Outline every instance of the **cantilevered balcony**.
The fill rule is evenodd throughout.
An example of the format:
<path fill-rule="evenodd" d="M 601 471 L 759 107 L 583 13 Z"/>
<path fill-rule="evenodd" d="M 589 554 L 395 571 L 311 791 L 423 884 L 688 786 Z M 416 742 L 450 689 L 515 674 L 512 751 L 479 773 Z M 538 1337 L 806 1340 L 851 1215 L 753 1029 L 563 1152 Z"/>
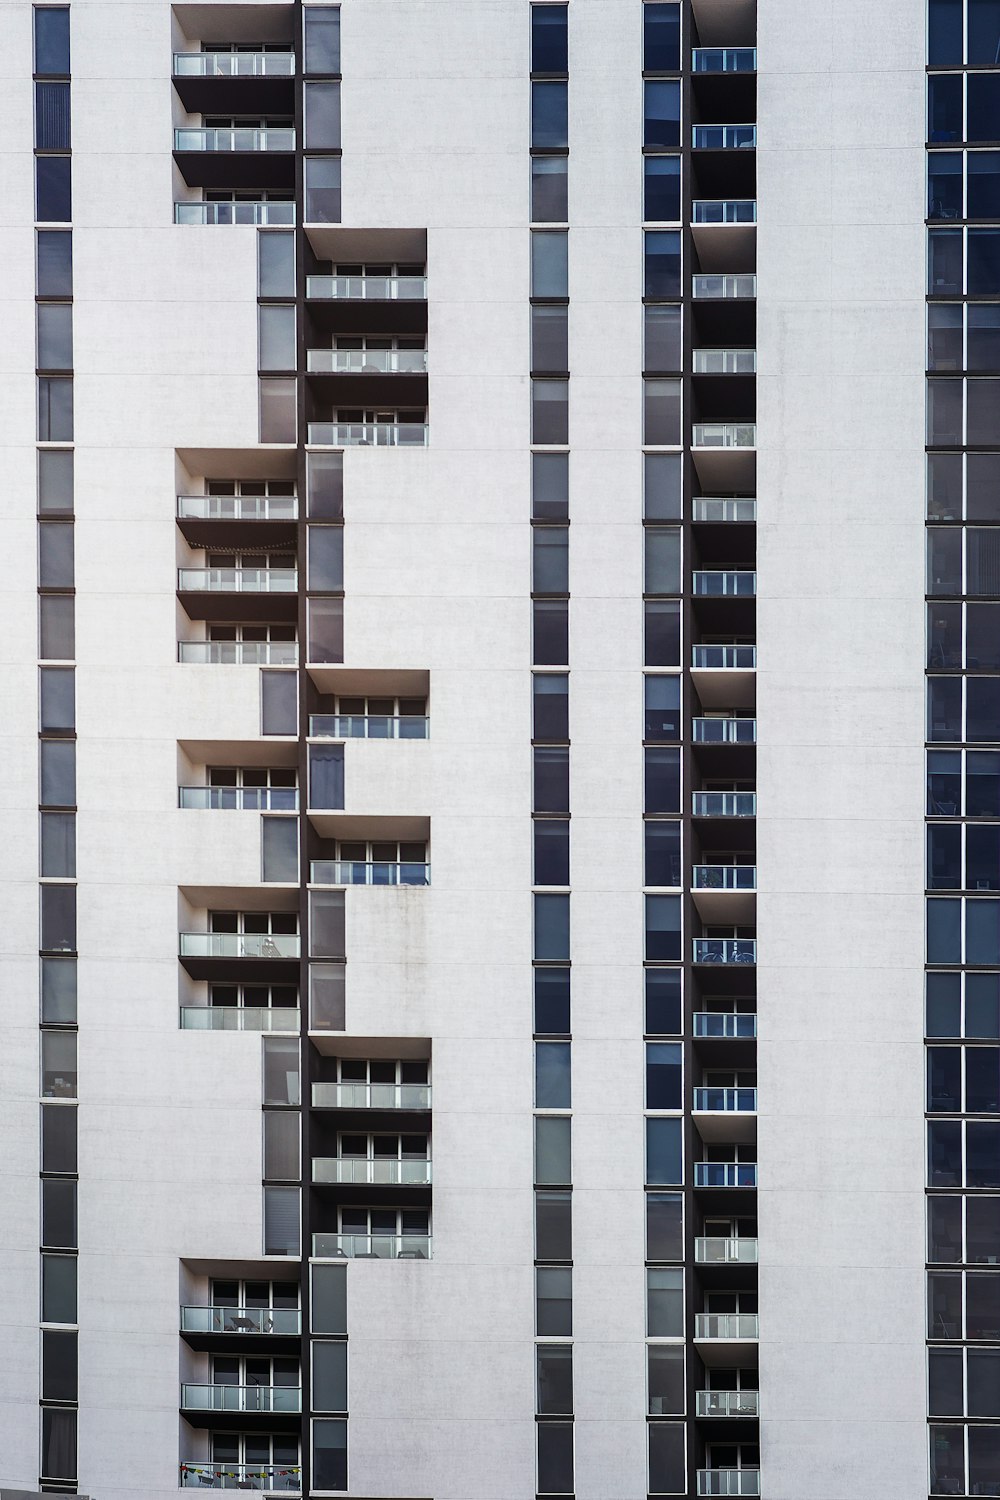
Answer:
<path fill-rule="evenodd" d="M 313 348 L 307 351 L 307 372 L 317 374 L 424 374 L 427 370 L 427 349 L 392 348 L 383 349 Z"/>
<path fill-rule="evenodd" d="M 294 189 L 295 130 L 285 123 L 260 127 L 182 126 L 174 130 L 174 159 L 186 185 L 212 191 L 289 190 Z"/>
<path fill-rule="evenodd" d="M 299 804 L 298 789 L 293 787 L 215 786 L 180 786 L 179 791 L 179 808 L 190 810 L 217 810 L 267 812 L 291 812 L 297 810 Z"/>
<path fill-rule="evenodd" d="M 756 1133 L 757 1090 L 753 1087 L 721 1087 L 695 1087 L 693 1094 L 692 1118 L 702 1140 L 709 1142 L 743 1143 L 753 1141 Z"/>
<path fill-rule="evenodd" d="M 235 50 L 229 49 L 174 52 L 172 78 L 175 91 L 188 114 L 290 117 L 294 111 L 295 56 L 291 49 L 264 48 L 257 50 Z"/>
<path fill-rule="evenodd" d="M 695 569 L 692 575 L 692 591 L 695 596 L 722 598 L 755 598 L 757 579 L 755 571 L 745 570 L 709 570 Z"/>
<path fill-rule="evenodd" d="M 695 864 L 692 868 L 692 885 L 693 897 L 699 914 L 706 923 L 714 924 L 729 923 L 736 925 L 753 924 L 756 907 L 756 865 L 749 864 Z"/>
<path fill-rule="evenodd" d="M 692 431 L 692 446 L 713 449 L 754 449 L 756 442 L 756 427 L 754 423 L 713 421 L 709 422 L 694 423 Z"/>
<path fill-rule="evenodd" d="M 295 130 L 291 127 L 234 128 L 185 126 L 174 130 L 174 150 L 178 153 L 262 153 L 266 152 L 291 153 L 295 148 Z"/>
<path fill-rule="evenodd" d="M 178 661 L 185 664 L 208 665 L 296 665 L 298 661 L 298 646 L 296 641 L 196 640 L 178 642 Z"/>
<path fill-rule="evenodd" d="M 196 932 L 181 932 L 180 937 L 180 956 L 185 957 L 202 958 L 267 960 L 274 959 L 298 959 L 300 955 L 300 934 L 264 933 Z"/>
<path fill-rule="evenodd" d="M 314 1108 L 329 1109 L 389 1110 L 425 1111 L 431 1109 L 431 1086 L 427 1084 L 407 1083 L 374 1083 L 359 1081 L 342 1081 L 338 1082 L 314 1082 L 312 1086 L 312 1103 Z"/>
<path fill-rule="evenodd" d="M 759 1415 L 759 1393 L 755 1390 L 728 1391 L 724 1390 L 698 1390 L 696 1394 L 695 1416 L 699 1418 L 712 1419 L 757 1419 Z"/>
<path fill-rule="evenodd" d="M 692 498 L 692 518 L 693 522 L 716 523 L 755 523 L 757 515 L 757 503 L 755 498 L 747 497 L 723 497 L 697 496 Z"/>
<path fill-rule="evenodd" d="M 173 57 L 173 74 L 175 79 L 180 78 L 294 77 L 296 60 L 290 51 L 235 51 L 176 52 Z"/>
<path fill-rule="evenodd" d="M 432 1165 L 430 1159 L 401 1159 L 390 1157 L 379 1158 L 317 1157 L 312 1160 L 312 1180 L 314 1184 L 345 1184 L 374 1186 L 425 1187 L 431 1185 Z"/>
<path fill-rule="evenodd" d="M 699 643 L 692 646 L 691 676 L 702 706 L 706 708 L 721 708 L 744 709 L 753 706 L 755 700 L 757 652 L 753 643 L 718 644 L 714 643 Z M 739 723 L 753 723 L 753 720 L 738 720 Z"/>
<path fill-rule="evenodd" d="M 302 1494 L 301 1467 L 297 1465 L 277 1464 L 242 1463 L 235 1461 L 218 1462 L 190 1460 L 180 1464 L 180 1487 L 201 1490 L 236 1490 L 275 1493 Z"/>
<path fill-rule="evenodd" d="M 756 199 L 697 199 L 692 202 L 692 225 L 754 225 L 756 221 Z"/>
<path fill-rule="evenodd" d="M 197 494 L 177 496 L 177 519 L 179 529 L 189 543 L 196 547 L 226 547 L 238 550 L 242 546 L 279 546 L 284 543 L 294 552 L 296 535 L 295 526 L 298 516 L 298 500 L 296 495 L 242 495 Z"/>
<path fill-rule="evenodd" d="M 319 1233 L 313 1235 L 313 1257 L 320 1259 L 341 1259 L 345 1258 L 426 1260 L 431 1258 L 432 1240 L 429 1235 L 353 1234 Z"/>
<path fill-rule="evenodd" d="M 760 1496 L 760 1471 L 756 1469 L 709 1468 L 697 1470 L 697 1493 L 699 1497 L 706 1496 L 754 1497 Z"/>
<path fill-rule="evenodd" d="M 735 1365 L 755 1356 L 754 1346 L 759 1338 L 759 1318 L 757 1313 L 729 1312 L 702 1312 L 695 1315 L 695 1340 L 704 1361 L 714 1365 Z"/>
<path fill-rule="evenodd" d="M 265 594 L 272 593 L 287 594 L 296 592 L 298 585 L 298 570 L 287 568 L 251 567 L 238 567 L 178 568 L 178 590 L 185 593 L 230 593 Z"/>
<path fill-rule="evenodd" d="M 189 618 L 208 620 L 219 624 L 233 622 L 293 623 L 297 615 L 298 572 L 294 567 L 246 566 L 236 567 L 186 567 L 178 569 L 178 598 Z"/>

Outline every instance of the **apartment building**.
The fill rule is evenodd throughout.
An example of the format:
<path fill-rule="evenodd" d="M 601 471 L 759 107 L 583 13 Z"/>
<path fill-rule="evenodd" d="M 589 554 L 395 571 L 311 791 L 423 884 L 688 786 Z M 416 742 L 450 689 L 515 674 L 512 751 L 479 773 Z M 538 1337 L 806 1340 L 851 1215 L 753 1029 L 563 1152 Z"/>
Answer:
<path fill-rule="evenodd" d="M 372 1500 L 641 1500 L 660 1496 L 912 1500 L 1000 1491 L 1000 0 L 843 0 L 339 0 L 3 0 L 0 439 L 5 464 L 0 737 L 4 762 L 0 1214 L 0 1493 L 150 1500 L 207 1489 Z"/>

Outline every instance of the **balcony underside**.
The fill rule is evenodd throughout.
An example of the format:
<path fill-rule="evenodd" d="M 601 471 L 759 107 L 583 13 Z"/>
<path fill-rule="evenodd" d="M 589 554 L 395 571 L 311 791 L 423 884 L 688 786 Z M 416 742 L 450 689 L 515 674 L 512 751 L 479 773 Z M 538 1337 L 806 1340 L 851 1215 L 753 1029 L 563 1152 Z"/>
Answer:
<path fill-rule="evenodd" d="M 757 102 L 757 79 L 755 73 L 696 73 L 692 75 L 692 98 L 697 111 L 697 123 L 748 123 L 756 120 Z"/>
<path fill-rule="evenodd" d="M 750 200 L 756 197 L 756 150 L 750 147 L 727 149 L 698 148 L 694 150 L 691 158 L 693 178 L 692 194 L 695 199 L 736 200 Z M 748 121 L 737 121 L 742 125 Z"/>
<path fill-rule="evenodd" d="M 722 636 L 754 637 L 756 630 L 756 602 L 754 597 L 742 597 L 697 595 L 692 600 L 693 612 L 702 636 Z"/>
<path fill-rule="evenodd" d="M 268 76 L 256 75 L 228 76 L 174 75 L 172 80 L 176 93 L 188 114 L 265 117 L 270 116 L 293 117 L 295 102 L 295 82 L 292 76 Z"/>
<path fill-rule="evenodd" d="M 709 1263 L 697 1262 L 696 1267 L 700 1285 L 705 1289 L 730 1290 L 736 1288 L 746 1289 L 757 1285 L 758 1266 L 754 1263 Z M 713 1426 L 721 1419 L 713 1419 Z"/>
<path fill-rule="evenodd" d="M 300 963 L 298 959 L 182 956 L 180 962 L 188 974 L 195 979 L 224 983 L 248 981 L 264 984 L 293 984 L 297 982 L 300 972 Z"/>
<path fill-rule="evenodd" d="M 339 1108 L 335 1106 L 322 1106 L 314 1104 L 310 1106 L 313 1113 L 311 1124 L 312 1154 L 321 1157 L 336 1157 L 336 1137 L 339 1132 L 381 1132 L 424 1135 L 429 1131 L 432 1114 L 431 1109 L 377 1109 Z"/>
<path fill-rule="evenodd" d="M 292 192 L 295 186 L 295 152 L 258 150 L 254 151 L 216 151 L 173 151 L 174 160 L 186 184 L 191 187 L 214 191 L 278 190 Z"/>
<path fill-rule="evenodd" d="M 756 747 L 751 744 L 738 744 L 734 745 L 697 743 L 692 746 L 695 762 L 702 776 L 711 779 L 731 778 L 742 781 L 754 780 L 756 764 Z"/>
<path fill-rule="evenodd" d="M 756 417 L 756 373 L 705 373 L 693 372 L 694 418 L 696 422 L 728 422 L 753 423 Z M 720 450 L 728 453 L 740 450 Z"/>
<path fill-rule="evenodd" d="M 207 1428 L 219 1433 L 283 1433 L 297 1432 L 301 1429 L 302 1415 L 296 1412 L 238 1412 L 202 1411 L 181 1407 L 181 1413 L 185 1421 L 193 1428 Z"/>
<path fill-rule="evenodd" d="M 704 1215 L 731 1215 L 752 1214 L 756 1212 L 757 1198 L 757 1187 L 700 1187 L 694 1183 L 694 1190 L 697 1195 L 697 1204 Z"/>
<path fill-rule="evenodd" d="M 758 1345 L 756 1340 L 735 1338 L 704 1339 L 694 1338 L 695 1349 L 707 1368 L 755 1367 L 758 1362 Z"/>
<path fill-rule="evenodd" d="M 379 815 L 353 814 L 342 811 L 309 810 L 307 815 L 314 830 L 322 839 L 426 841 L 430 838 L 430 818 L 422 815 Z M 321 850 L 310 857 L 316 860 L 332 859 L 334 854 Z M 425 886 L 413 887 L 399 886 L 391 889 L 427 890 Z M 387 887 L 367 887 L 363 889 L 381 890 Z"/>
<path fill-rule="evenodd" d="M 756 909 L 756 892 L 751 890 L 694 889 L 692 893 L 695 906 L 704 921 L 712 925 L 754 925 Z"/>
<path fill-rule="evenodd" d="M 309 347 L 320 346 L 334 335 L 425 338 L 428 326 L 428 306 L 424 300 L 352 299 L 309 300 L 307 305 L 310 324 L 316 336 L 309 339 Z"/>
<path fill-rule="evenodd" d="M 179 590 L 177 598 L 190 619 L 224 623 L 253 622 L 295 624 L 298 616 L 298 597 L 296 592 L 268 593 L 237 590 L 222 592 Z"/>
<path fill-rule="evenodd" d="M 426 697 L 429 692 L 429 672 L 425 669 L 366 667 L 359 665 L 323 664 L 315 663 L 307 666 L 310 678 L 319 692 L 326 695 Z"/>
<path fill-rule="evenodd" d="M 756 695 L 756 674 L 754 669 L 720 668 L 691 668 L 691 679 L 703 707 L 711 709 L 720 708 L 744 709 L 754 707 Z"/>
<path fill-rule="evenodd" d="M 426 374 L 373 372 L 312 373 L 305 376 L 316 407 L 308 420 L 321 421 L 336 420 L 330 416 L 331 407 L 353 407 L 426 408 L 428 404 L 428 378 Z"/>
<path fill-rule="evenodd" d="M 749 1143 L 756 1139 L 757 1118 L 755 1113 L 732 1110 L 706 1111 L 692 1110 L 692 1120 L 702 1140 L 711 1143 Z"/>
<path fill-rule="evenodd" d="M 754 347 L 756 343 L 756 303 L 753 298 L 719 298 L 718 300 L 698 298 L 692 302 L 693 334 L 693 348 Z"/>
<path fill-rule="evenodd" d="M 697 964 L 692 971 L 698 995 L 708 997 L 748 998 L 755 996 L 757 991 L 755 966 L 747 964 L 721 964 Z"/>
<path fill-rule="evenodd" d="M 298 527 L 294 521 L 277 521 L 265 520 L 180 517 L 177 522 L 178 528 L 189 544 L 197 548 L 212 547 L 239 549 L 255 547 L 295 547 Z"/>
<path fill-rule="evenodd" d="M 219 1333 L 182 1331 L 181 1336 L 189 1347 L 196 1350 L 223 1354 L 262 1357 L 297 1355 L 301 1347 L 301 1338 L 293 1335 L 258 1334 L 248 1333 Z"/>
<path fill-rule="evenodd" d="M 692 235 L 700 270 L 704 272 L 720 272 L 727 273 L 754 272 L 756 268 L 756 226 L 752 223 L 730 224 L 692 224 Z"/>
<path fill-rule="evenodd" d="M 313 1196 L 313 1234 L 338 1234 L 335 1211 L 338 1205 L 382 1207 L 388 1205 L 410 1208 L 430 1208 L 432 1203 L 432 1187 L 428 1184 L 421 1185 L 397 1183 L 392 1184 L 328 1183 L 311 1182 L 310 1186 Z"/>

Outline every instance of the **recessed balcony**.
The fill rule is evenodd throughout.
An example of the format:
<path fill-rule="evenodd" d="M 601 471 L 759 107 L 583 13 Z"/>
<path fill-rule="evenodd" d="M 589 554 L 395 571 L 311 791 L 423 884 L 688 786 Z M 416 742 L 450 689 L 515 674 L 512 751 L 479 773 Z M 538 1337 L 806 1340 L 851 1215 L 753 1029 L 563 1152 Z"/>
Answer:
<path fill-rule="evenodd" d="M 753 1162 L 726 1162 L 696 1161 L 694 1165 L 694 1187 L 701 1189 L 756 1189 L 758 1181 L 757 1174 L 757 1164 Z"/>
<path fill-rule="evenodd" d="M 757 503 L 755 498 L 745 497 L 721 497 L 697 496 L 692 499 L 692 518 L 693 522 L 716 523 L 744 523 L 755 524 L 757 516 Z"/>
<path fill-rule="evenodd" d="M 754 1390 L 725 1391 L 719 1390 L 698 1390 L 696 1394 L 695 1416 L 699 1418 L 714 1419 L 759 1419 L 759 1392 Z"/>
<path fill-rule="evenodd" d="M 756 1353 L 755 1346 L 759 1337 L 759 1318 L 757 1313 L 729 1312 L 722 1313 L 702 1312 L 695 1315 L 695 1340 L 699 1353 L 706 1364 L 714 1366 L 730 1366 L 754 1361 Z"/>
<path fill-rule="evenodd" d="M 180 1328 L 181 1334 L 288 1337 L 298 1337 L 301 1333 L 301 1311 L 297 1308 L 269 1308 L 201 1306 L 188 1305 L 181 1308 Z"/>
<path fill-rule="evenodd" d="M 190 810 L 230 810 L 264 812 L 296 812 L 299 806 L 298 789 L 293 787 L 211 786 L 180 786 L 179 791 L 179 808 Z"/>
<path fill-rule="evenodd" d="M 752 375 L 756 373 L 756 350 L 751 348 L 696 348 L 693 352 L 693 375 Z M 704 427 L 711 424 L 700 424 Z"/>
<path fill-rule="evenodd" d="M 693 742 L 720 745 L 751 745 L 756 743 L 756 720 L 751 718 L 740 718 L 733 716 L 719 716 L 717 717 L 695 717 L 691 722 Z"/>
<path fill-rule="evenodd" d="M 755 939 L 737 938 L 712 938 L 698 937 L 693 940 L 693 960 L 694 964 L 727 965 L 756 965 L 756 943 Z"/>
<path fill-rule="evenodd" d="M 349 860 L 317 860 L 310 863 L 310 883 L 315 885 L 334 886 L 408 886 L 425 887 L 430 885 L 430 864 L 420 862 L 357 861 Z"/>
<path fill-rule="evenodd" d="M 753 300 L 757 294 L 757 279 L 754 273 L 695 273 L 692 277 L 692 297 L 699 300 Z"/>
<path fill-rule="evenodd" d="M 697 817 L 730 818 L 734 817 L 747 818 L 756 816 L 756 793 L 749 791 L 697 791 L 692 794 L 692 814 Z"/>
<path fill-rule="evenodd" d="M 228 193 L 280 190 L 294 191 L 295 131 L 291 124 L 277 123 L 246 127 L 214 126 L 182 126 L 175 129 L 173 147 L 175 163 L 188 187 Z"/>
<path fill-rule="evenodd" d="M 757 1090 L 753 1087 L 722 1087 L 710 1086 L 694 1088 L 692 1116 L 701 1139 L 708 1142 L 741 1143 L 751 1141 L 756 1137 Z"/>
<path fill-rule="evenodd" d="M 427 422 L 381 422 L 316 422 L 308 424 L 308 441 L 310 445 L 340 448 L 354 446 L 417 447 L 427 447 L 429 430 Z"/>
<path fill-rule="evenodd" d="M 292 201 L 247 199 L 236 201 L 174 201 L 174 223 L 180 225 L 247 225 L 261 227 L 274 227 L 293 226 L 296 221 L 296 204 Z"/>
<path fill-rule="evenodd" d="M 735 643 L 731 644 L 699 643 L 692 646 L 691 677 L 702 706 L 708 709 L 732 708 L 741 709 L 752 708 L 755 701 L 757 652 L 754 644 Z M 740 723 L 753 723 L 753 720 L 735 720 Z"/>
<path fill-rule="evenodd" d="M 175 52 L 173 56 L 172 79 L 175 91 L 187 113 L 244 116 L 291 116 L 294 111 L 295 56 L 290 47 L 243 50 L 227 49 Z"/>
<path fill-rule="evenodd" d="M 745 124 L 695 124 L 692 129 L 692 145 L 695 150 L 736 150 L 755 149 L 757 141 L 756 123 Z"/>
<path fill-rule="evenodd" d="M 314 1184 L 347 1184 L 369 1186 L 403 1186 L 424 1187 L 431 1185 L 432 1165 L 429 1159 L 317 1157 L 312 1160 L 312 1180 Z"/>
<path fill-rule="evenodd" d="M 246 566 L 185 567 L 178 569 L 178 598 L 189 618 L 208 620 L 218 624 L 234 622 L 293 623 L 297 613 L 298 572 L 294 567 Z"/>
<path fill-rule="evenodd" d="M 427 1084 L 405 1083 L 372 1083 L 359 1081 L 337 1082 L 314 1082 L 312 1086 L 312 1104 L 314 1108 L 330 1109 L 383 1110 L 401 1110 L 424 1111 L 431 1109 L 431 1086 Z"/>
<path fill-rule="evenodd" d="M 756 1265 L 758 1261 L 758 1239 L 750 1237 L 701 1237 L 695 1239 L 695 1260 L 697 1264 L 714 1266 L 725 1265 Z"/>
<path fill-rule="evenodd" d="M 692 49 L 692 70 L 695 74 L 752 73 L 756 71 L 757 64 L 756 47 L 697 47 Z"/>
<path fill-rule="evenodd" d="M 309 735 L 314 738 L 348 739 L 357 738 L 384 740 L 389 739 L 426 739 L 429 735 L 429 717 L 417 715 L 398 715 L 314 714 L 309 718 Z"/>
<path fill-rule="evenodd" d="M 300 1032 L 300 1010 L 292 1007 L 255 1007 L 206 1005 L 202 1006 L 182 1006 L 180 1012 L 180 1029 L 203 1031 L 232 1031 L 294 1033 Z"/>
<path fill-rule="evenodd" d="M 426 1260 L 431 1258 L 432 1240 L 429 1235 L 350 1234 L 318 1233 L 313 1235 L 312 1254 L 316 1259 L 389 1259 Z"/>
<path fill-rule="evenodd" d="M 692 867 L 692 890 L 695 904 L 702 919 L 709 923 L 752 923 L 755 911 L 756 867 L 751 864 L 697 864 Z"/>
<path fill-rule="evenodd" d="M 760 1496 L 760 1471 L 755 1469 L 710 1468 L 697 1470 L 697 1496 L 744 1496 L 755 1497 Z"/>
<path fill-rule="evenodd" d="M 379 302 L 394 301 L 425 301 L 427 296 L 427 280 L 425 275 L 358 274 L 354 275 L 311 275 L 306 278 L 306 295 L 308 300 L 365 301 Z"/>
<path fill-rule="evenodd" d="M 209 1384 L 194 1384 L 186 1383 L 181 1386 L 181 1409 L 187 1412 L 263 1414 L 279 1414 L 301 1413 L 301 1388 L 288 1386 Z"/>
<path fill-rule="evenodd" d="M 235 1490 L 297 1494 L 302 1492 L 301 1467 L 281 1464 L 269 1465 L 254 1463 L 193 1461 L 180 1464 L 180 1487 L 202 1490 Z"/>

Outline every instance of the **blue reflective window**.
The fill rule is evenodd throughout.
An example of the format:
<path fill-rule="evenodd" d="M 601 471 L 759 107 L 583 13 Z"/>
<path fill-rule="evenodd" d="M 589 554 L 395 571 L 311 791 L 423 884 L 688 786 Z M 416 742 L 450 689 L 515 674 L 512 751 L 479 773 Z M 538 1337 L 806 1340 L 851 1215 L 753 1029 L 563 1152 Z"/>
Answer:
<path fill-rule="evenodd" d="M 566 73 L 568 69 L 568 5 L 540 4 L 531 6 L 531 73 Z"/>
<path fill-rule="evenodd" d="M 643 36 L 644 44 L 643 67 L 646 72 L 667 72 L 680 70 L 680 6 L 675 3 L 645 3 L 643 7 Z"/>
<path fill-rule="evenodd" d="M 962 91 L 963 79 L 961 74 L 931 75 L 928 79 L 928 137 L 931 142 L 957 142 L 963 140 L 962 113 Z"/>
<path fill-rule="evenodd" d="M 681 98 L 679 80 L 649 80 L 644 83 L 644 147 L 656 149 L 680 147 L 680 120 Z"/>
<path fill-rule="evenodd" d="M 563 82 L 533 82 L 531 86 L 531 147 L 544 149 L 568 147 L 568 85 Z"/>

